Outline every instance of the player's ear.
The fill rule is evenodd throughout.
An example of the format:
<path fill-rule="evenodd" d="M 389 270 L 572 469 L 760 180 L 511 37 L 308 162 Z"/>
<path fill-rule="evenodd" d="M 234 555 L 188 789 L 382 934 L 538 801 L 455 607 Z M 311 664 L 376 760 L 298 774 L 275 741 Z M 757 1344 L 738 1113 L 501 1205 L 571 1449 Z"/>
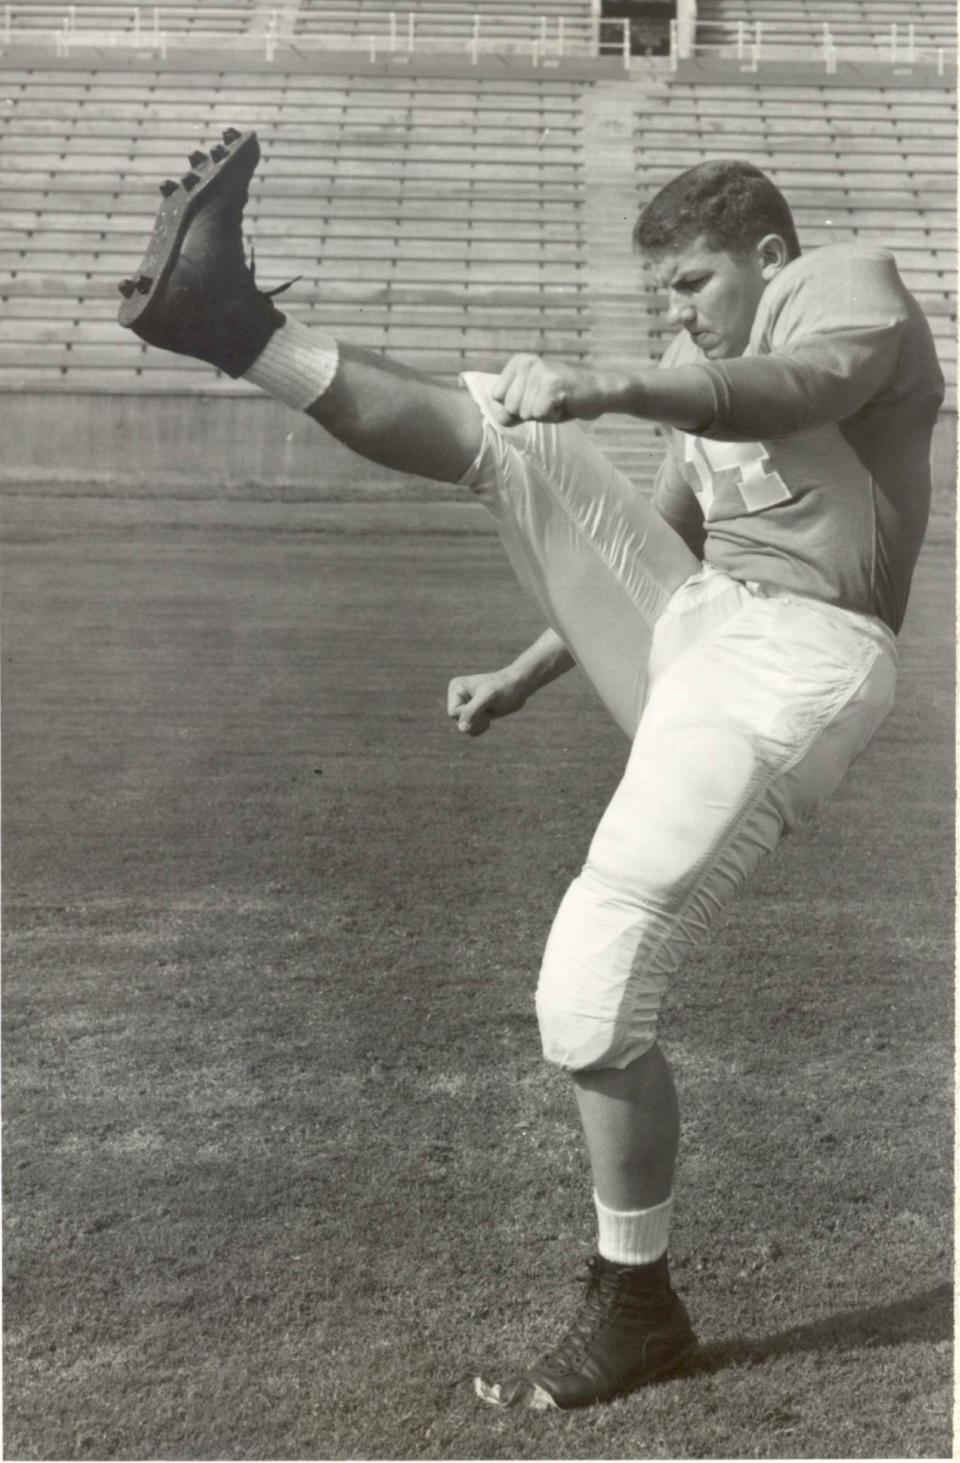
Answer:
<path fill-rule="evenodd" d="M 789 263 L 789 253 L 786 241 L 778 234 L 772 233 L 763 237 L 756 245 L 756 251 L 760 261 L 762 276 L 767 283 Z"/>

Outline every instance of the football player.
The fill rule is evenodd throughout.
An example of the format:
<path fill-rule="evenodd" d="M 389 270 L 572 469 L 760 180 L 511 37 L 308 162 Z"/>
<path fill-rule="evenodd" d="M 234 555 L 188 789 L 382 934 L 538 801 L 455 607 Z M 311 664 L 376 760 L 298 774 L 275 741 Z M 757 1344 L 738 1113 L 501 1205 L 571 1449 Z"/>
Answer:
<path fill-rule="evenodd" d="M 259 153 L 255 136 L 232 131 L 178 184 L 170 181 L 140 272 L 124 284 L 120 320 L 151 344 L 201 358 L 272 393 L 375 463 L 465 486 L 489 508 L 513 566 L 542 609 L 547 628 L 509 667 L 453 680 L 447 708 L 461 730 L 475 736 L 576 662 L 632 742 L 623 777 L 554 919 L 535 997 L 545 1057 L 570 1073 L 592 1171 L 599 1240 L 581 1306 L 565 1335 L 540 1361 L 475 1384 L 479 1397 L 503 1407 L 572 1408 L 612 1399 L 678 1367 L 696 1343 L 685 1307 L 670 1285 L 667 1254 L 679 1126 L 678 1095 L 656 1031 L 659 1002 L 689 950 L 706 939 L 764 854 L 830 795 L 891 709 L 896 675 L 896 642 L 930 504 L 930 442 L 944 388 L 928 325 L 886 250 L 846 243 L 802 254 L 788 205 L 772 182 L 748 162 L 703 163 L 670 181 L 642 211 L 634 242 L 665 293 L 677 334 L 659 366 L 607 372 L 515 355 L 499 376 L 465 373 L 459 385 L 436 381 L 286 317 L 255 283 L 242 254 L 241 215 Z M 613 410 L 660 423 L 669 441 L 651 505 L 575 424 Z"/>

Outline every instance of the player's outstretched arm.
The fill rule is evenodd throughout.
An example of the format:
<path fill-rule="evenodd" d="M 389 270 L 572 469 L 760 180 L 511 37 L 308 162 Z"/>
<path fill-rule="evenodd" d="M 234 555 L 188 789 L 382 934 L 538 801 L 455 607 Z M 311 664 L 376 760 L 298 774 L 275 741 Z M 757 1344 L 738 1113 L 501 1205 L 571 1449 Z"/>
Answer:
<path fill-rule="evenodd" d="M 712 420 L 717 406 L 710 380 L 699 367 L 643 368 L 635 372 L 600 371 L 548 360 L 535 355 L 517 354 L 508 361 L 490 394 L 502 405 L 507 425 L 529 420 L 557 423 L 569 420 L 592 420 L 609 411 L 637 416 L 689 431 L 697 431 Z"/>
<path fill-rule="evenodd" d="M 504 717 L 521 709 L 531 694 L 572 668 L 575 662 L 563 641 L 552 629 L 548 629 L 507 667 L 496 671 L 454 677 L 448 686 L 447 715 L 457 723 L 458 730 L 470 736 L 477 736 L 487 731 L 492 720 Z"/>

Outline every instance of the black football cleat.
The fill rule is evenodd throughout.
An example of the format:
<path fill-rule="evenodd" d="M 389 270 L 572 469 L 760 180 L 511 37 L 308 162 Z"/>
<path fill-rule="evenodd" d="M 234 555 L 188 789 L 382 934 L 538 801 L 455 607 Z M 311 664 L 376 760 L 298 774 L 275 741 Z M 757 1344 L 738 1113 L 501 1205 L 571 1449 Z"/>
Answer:
<path fill-rule="evenodd" d="M 163 197 L 147 249 L 136 274 L 118 285 L 124 298 L 118 313 L 119 323 L 153 346 L 204 360 L 235 378 L 245 374 L 284 317 L 272 304 L 270 295 L 256 288 L 252 269 L 245 262 L 242 235 L 243 211 L 260 154 L 256 133 L 228 130 L 209 156 L 197 149 L 190 156 L 191 170 L 179 182 L 169 179 L 159 185 Z"/>
<path fill-rule="evenodd" d="M 572 1409 L 610 1401 L 673 1373 L 694 1350 L 697 1343 L 685 1306 L 670 1286 L 666 1257 L 650 1266 L 634 1267 L 617 1265 L 596 1254 L 589 1262 L 586 1292 L 578 1314 L 559 1344 L 536 1365 L 497 1384 L 475 1378 L 475 1392 L 483 1401 L 499 1406 L 531 1410 Z"/>

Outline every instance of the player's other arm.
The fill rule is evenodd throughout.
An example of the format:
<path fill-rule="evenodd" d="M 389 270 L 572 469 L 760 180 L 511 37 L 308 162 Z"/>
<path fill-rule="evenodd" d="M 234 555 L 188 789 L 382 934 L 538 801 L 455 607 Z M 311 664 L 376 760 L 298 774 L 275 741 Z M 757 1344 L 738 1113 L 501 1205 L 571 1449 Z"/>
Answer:
<path fill-rule="evenodd" d="M 459 730 L 471 736 L 480 735 L 488 729 L 492 720 L 514 713 L 522 708 L 529 696 L 573 667 L 575 660 L 560 637 L 553 629 L 548 629 L 508 665 L 500 670 L 454 677 L 449 684 L 447 702 L 447 715 L 457 723 Z"/>

